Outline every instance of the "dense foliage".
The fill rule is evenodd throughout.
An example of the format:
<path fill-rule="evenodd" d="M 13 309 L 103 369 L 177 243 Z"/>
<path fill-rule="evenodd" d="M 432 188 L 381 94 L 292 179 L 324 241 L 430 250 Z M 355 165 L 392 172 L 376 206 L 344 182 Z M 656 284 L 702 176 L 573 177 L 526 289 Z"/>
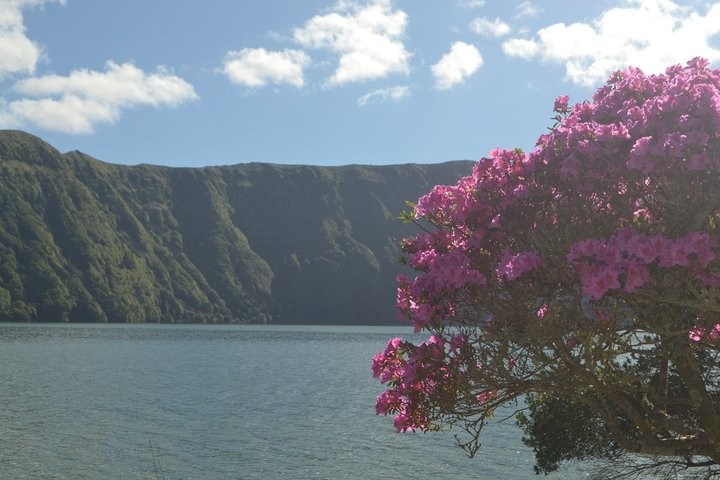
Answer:
<path fill-rule="evenodd" d="M 394 414 L 397 431 L 438 429 L 446 425 L 460 426 L 470 434 L 460 442 L 474 455 L 482 427 L 498 406 L 526 399 L 528 407 L 518 418 L 528 442 L 536 451 L 538 471 L 549 472 L 568 459 L 616 458 L 628 452 L 673 460 L 654 465 L 713 468 L 720 460 L 720 237 L 720 71 L 710 69 L 705 60 L 695 59 L 685 67 L 672 66 L 663 75 L 647 75 L 633 67 L 617 72 L 588 101 L 569 107 L 566 95 L 555 100 L 556 123 L 531 152 L 496 150 L 476 164 L 471 174 L 452 186 L 437 186 L 419 200 L 410 216 L 425 231 L 402 242 L 407 264 L 418 273 L 414 278 L 399 275 L 398 314 L 432 336 L 420 345 L 394 338 L 373 360 L 373 372 L 389 388 L 377 398 L 378 414 Z"/>
<path fill-rule="evenodd" d="M 460 162 L 429 166 L 411 165 L 379 167 L 354 166 L 331 168 L 250 164 L 214 168 L 178 169 L 142 165 L 133 167 L 106 164 L 78 152 L 63 154 L 36 138 L 22 132 L 0 131 L 0 321 L 175 322 L 382 323 L 392 311 L 392 285 L 397 255 L 393 235 L 400 235 L 394 214 L 410 195 L 418 195 L 438 181 L 455 181 L 468 164 Z"/>

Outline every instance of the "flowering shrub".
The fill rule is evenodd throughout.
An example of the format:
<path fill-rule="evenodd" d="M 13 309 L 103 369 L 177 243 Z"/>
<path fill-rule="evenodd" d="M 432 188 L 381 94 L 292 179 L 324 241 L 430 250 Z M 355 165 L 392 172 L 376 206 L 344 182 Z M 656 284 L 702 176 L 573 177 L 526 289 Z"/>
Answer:
<path fill-rule="evenodd" d="M 373 374 L 389 387 L 377 400 L 377 414 L 394 414 L 397 431 L 438 429 L 446 425 L 459 425 L 471 435 L 464 445 L 474 455 L 482 426 L 497 407 L 527 395 L 570 399 L 563 406 L 581 404 L 592 409 L 623 451 L 688 458 L 704 457 L 707 463 L 720 463 L 719 338 L 720 326 L 720 71 L 710 69 L 706 60 L 694 59 L 684 67 L 672 66 L 663 75 L 647 75 L 633 67 L 614 73 L 589 101 L 570 106 L 566 95 L 555 100 L 556 125 L 539 138 L 533 152 L 495 149 L 454 186 L 437 186 L 417 202 L 410 217 L 425 231 L 401 243 L 407 265 L 417 273 L 415 277 L 398 276 L 398 316 L 432 335 L 429 341 L 417 345 L 395 338 L 373 360 Z"/>

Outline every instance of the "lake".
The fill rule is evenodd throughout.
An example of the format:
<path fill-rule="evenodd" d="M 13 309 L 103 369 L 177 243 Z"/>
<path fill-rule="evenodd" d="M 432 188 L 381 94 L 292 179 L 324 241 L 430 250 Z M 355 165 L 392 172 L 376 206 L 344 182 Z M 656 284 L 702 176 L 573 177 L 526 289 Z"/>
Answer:
<path fill-rule="evenodd" d="M 487 427 L 482 447 L 475 459 L 469 459 L 454 443 L 451 433 L 395 433 L 391 418 L 375 416 L 374 400 L 383 387 L 371 376 L 370 361 L 392 336 L 414 337 L 410 328 L 368 327 L 271 326 L 0 324 L 0 478 L 5 479 L 367 479 L 392 478 L 513 479 L 534 478 L 532 452 L 521 443 L 521 432 L 511 420 Z M 545 477 L 556 479 L 579 479 L 578 470 Z"/>

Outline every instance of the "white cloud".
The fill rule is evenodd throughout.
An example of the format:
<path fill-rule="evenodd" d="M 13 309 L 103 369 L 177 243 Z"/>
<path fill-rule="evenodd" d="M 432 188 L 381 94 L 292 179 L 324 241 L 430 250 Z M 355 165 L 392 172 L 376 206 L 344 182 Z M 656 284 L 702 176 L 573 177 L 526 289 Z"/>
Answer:
<path fill-rule="evenodd" d="M 42 48 L 26 36 L 23 20 L 22 9 L 27 7 L 40 6 L 49 1 L 57 1 L 64 4 L 64 0 L 0 0 L 0 79 L 13 74 L 34 74 L 37 63 L 43 54 Z"/>
<path fill-rule="evenodd" d="M 12 90 L 27 97 L 2 104 L 4 111 L 0 117 L 4 127 L 18 128 L 30 124 L 43 128 L 73 134 L 92 133 L 98 124 L 114 123 L 120 118 L 123 110 L 141 105 L 157 107 L 168 106 L 173 107 L 198 98 L 192 86 L 163 68 L 158 68 L 157 72 L 149 75 L 130 63 L 118 64 L 108 61 L 106 72 L 99 72 L 82 69 L 73 71 L 67 76 L 50 75 L 25 79 L 16 83 Z"/>
<path fill-rule="evenodd" d="M 462 83 L 482 66 L 483 60 L 479 51 L 475 46 L 462 42 L 457 42 L 452 45 L 451 50 L 440 59 L 439 62 L 431 67 L 432 73 L 435 78 L 435 84 L 436 88 L 443 90 L 451 88 L 456 85 Z"/>
<path fill-rule="evenodd" d="M 340 56 L 338 66 L 328 82 L 332 87 L 354 82 L 382 78 L 392 74 L 408 74 L 410 55 L 401 40 L 404 34 L 407 23 L 407 15 L 402 11 L 392 9 L 391 0 L 374 0 L 365 4 L 347 0 L 341 0 L 329 13 L 316 16 L 307 21 L 302 28 L 295 29 L 293 33 L 294 40 L 303 47 L 315 49 L 329 49 Z"/>
<path fill-rule="evenodd" d="M 508 24 L 497 18 L 493 20 L 484 17 L 480 17 L 473 20 L 470 25 L 470 29 L 474 32 L 489 37 L 500 37 L 508 34 L 511 32 L 511 28 Z"/>
<path fill-rule="evenodd" d="M 503 50 L 507 55 L 523 58 L 527 60 L 538 59 L 545 62 L 564 65 L 567 79 L 579 85 L 593 86 L 604 81 L 611 72 L 632 65 L 640 68 L 649 73 L 660 73 L 669 65 L 683 63 L 693 57 L 701 56 L 713 61 L 720 59 L 720 50 L 711 46 L 711 38 L 720 32 L 720 1 L 712 4 L 704 15 L 691 7 L 682 7 L 671 0 L 625 0 L 624 5 L 607 10 L 590 23 L 555 24 L 542 28 L 530 39 L 513 38 L 503 43 Z"/>
<path fill-rule="evenodd" d="M 461 0 L 459 4 L 463 7 L 475 9 L 473 8 L 481 8 L 485 6 L 486 2 L 486 0 Z"/>
<path fill-rule="evenodd" d="M 409 96 L 410 90 L 408 86 L 393 86 L 395 87 L 390 87 L 374 90 L 358 98 L 357 102 L 359 106 L 364 106 L 371 101 L 391 101 L 396 103 Z"/>
<path fill-rule="evenodd" d="M 535 6 L 532 2 L 528 1 L 524 1 L 518 5 L 515 10 L 516 12 L 515 18 L 519 18 L 532 16 L 536 16 L 543 11 L 542 8 Z"/>
<path fill-rule="evenodd" d="M 119 119 L 120 113 L 119 109 L 91 98 L 84 98 L 73 95 L 66 95 L 58 99 L 47 98 L 37 99 L 20 99 L 9 103 L 6 121 L 10 127 L 16 128 L 30 124 L 46 129 L 71 134 L 82 134 L 93 133 L 96 124 L 105 123 L 114 123 Z"/>
<path fill-rule="evenodd" d="M 303 68 L 310 63 L 310 58 L 305 52 L 298 50 L 268 51 L 262 48 L 251 49 L 247 48 L 240 51 L 231 51 L 227 55 L 221 72 L 227 76 L 233 83 L 250 87 L 260 87 L 270 84 L 289 84 L 296 87 L 302 87 L 304 83 Z"/>
<path fill-rule="evenodd" d="M 540 46 L 535 41 L 518 38 L 515 38 L 505 41 L 502 46 L 503 50 L 507 55 L 520 57 L 522 58 L 529 59 L 537 55 L 540 50 Z"/>

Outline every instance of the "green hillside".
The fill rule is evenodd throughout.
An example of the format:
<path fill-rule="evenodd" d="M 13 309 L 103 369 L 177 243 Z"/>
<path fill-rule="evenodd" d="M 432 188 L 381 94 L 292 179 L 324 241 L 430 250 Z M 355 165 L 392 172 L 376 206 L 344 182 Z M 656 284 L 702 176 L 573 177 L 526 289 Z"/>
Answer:
<path fill-rule="evenodd" d="M 80 152 L 61 153 L 38 138 L 19 131 L 0 131 L 0 321 L 83 322 L 153 322 L 394 324 L 394 278 L 399 269 L 397 239 L 413 231 L 396 219 L 406 200 L 413 200 L 437 183 L 453 183 L 471 170 L 469 161 L 424 165 L 321 167 L 254 164 L 200 168 L 171 168 L 146 165 L 132 166 L 106 164 Z"/>

